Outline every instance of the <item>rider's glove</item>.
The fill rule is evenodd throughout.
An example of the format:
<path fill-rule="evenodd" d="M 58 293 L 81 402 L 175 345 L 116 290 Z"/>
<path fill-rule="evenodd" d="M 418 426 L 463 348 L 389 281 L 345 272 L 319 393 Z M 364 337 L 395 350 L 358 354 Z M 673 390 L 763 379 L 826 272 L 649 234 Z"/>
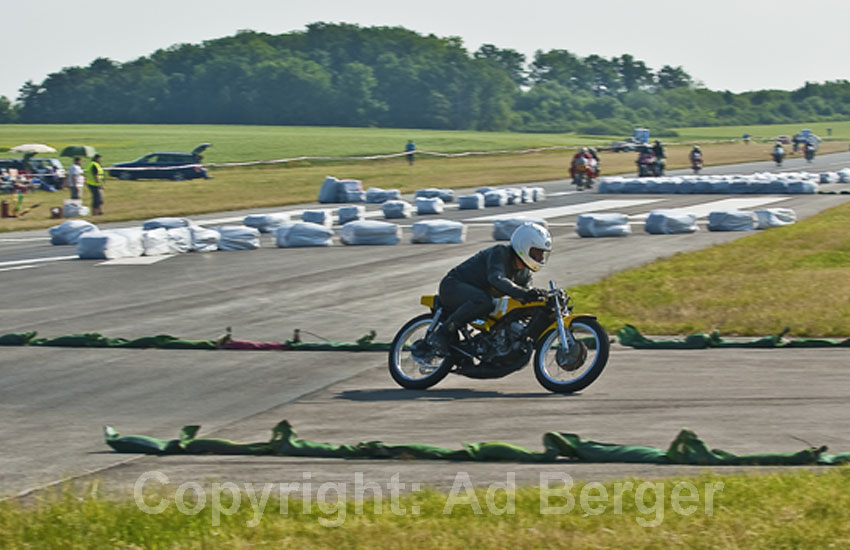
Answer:
<path fill-rule="evenodd" d="M 522 302 L 526 303 L 538 301 L 545 301 L 549 293 L 545 289 L 533 288 L 526 291 L 522 299 Z"/>

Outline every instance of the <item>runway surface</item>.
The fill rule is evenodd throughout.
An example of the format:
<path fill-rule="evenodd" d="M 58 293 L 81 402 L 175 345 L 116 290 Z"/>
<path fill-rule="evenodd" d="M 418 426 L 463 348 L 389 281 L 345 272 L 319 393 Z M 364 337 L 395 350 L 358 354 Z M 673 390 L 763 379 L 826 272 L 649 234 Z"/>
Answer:
<path fill-rule="evenodd" d="M 457 446 L 462 441 L 506 440 L 536 449 L 545 430 L 570 431 L 598 440 L 665 446 L 683 425 L 694 429 L 712 445 L 735 452 L 793 450 L 806 446 L 795 437 L 832 446 L 834 451 L 850 451 L 841 403 L 846 401 L 846 352 L 830 350 L 651 352 L 615 348 L 604 376 L 582 394 L 569 397 L 546 395 L 528 369 L 493 383 L 451 377 L 429 393 L 404 392 L 386 374 L 383 353 L 307 353 L 19 348 L 0 348 L 0 438 L 0 498 L 89 473 L 118 486 L 131 485 L 142 470 L 161 469 L 178 479 L 201 481 L 218 476 L 231 481 L 275 480 L 309 470 L 318 478 L 348 480 L 356 470 L 380 480 L 400 471 L 425 483 L 445 487 L 460 468 L 481 472 L 473 481 L 482 484 L 514 469 L 520 479 L 534 483 L 535 468 L 512 465 L 465 465 L 204 457 L 143 458 L 114 454 L 104 445 L 100 426 L 111 423 L 122 432 L 174 437 L 183 424 L 203 424 L 202 434 L 262 441 L 277 421 L 288 417 L 305 438 L 341 442 L 377 439 L 395 443 L 418 442 Z M 551 278 L 566 288 L 682 251 L 694 250 L 741 237 L 747 233 L 711 233 L 655 236 L 642 233 L 642 219 L 654 208 L 688 208 L 703 213 L 737 200 L 742 208 L 789 207 L 802 219 L 848 200 L 848 195 L 715 196 L 683 195 L 602 195 L 574 192 L 565 181 L 541 183 L 548 195 L 546 202 L 475 211 L 447 210 L 443 215 L 403 219 L 404 242 L 397 246 L 278 249 L 267 235 L 260 250 L 179 255 L 148 263 L 120 263 L 75 259 L 73 247 L 50 246 L 45 231 L 0 234 L 0 274 L 4 288 L 0 333 L 33 330 L 46 337 L 85 332 L 130 338 L 164 333 L 191 339 L 214 339 L 231 326 L 237 339 L 285 341 L 297 327 L 305 339 L 354 340 L 374 328 L 380 341 L 389 341 L 404 321 L 422 311 L 418 295 L 434 292 L 441 275 L 476 251 L 493 243 L 490 215 L 546 216 L 556 244 L 549 267 L 535 277 L 539 285 Z M 623 239 L 580 239 L 573 228 L 578 213 L 603 211 L 629 214 L 635 234 Z M 457 219 L 469 225 L 467 243 L 460 245 L 410 245 L 410 223 L 429 218 Z M 674 469 L 615 465 L 568 466 L 577 476 L 669 475 Z M 850 153 L 820 157 L 810 170 L 836 170 L 850 165 Z M 203 224 L 235 223 L 249 212 L 230 212 L 191 218 Z M 726 174 L 769 170 L 772 162 L 724 168 Z M 263 211 L 300 211 L 317 205 Z"/>

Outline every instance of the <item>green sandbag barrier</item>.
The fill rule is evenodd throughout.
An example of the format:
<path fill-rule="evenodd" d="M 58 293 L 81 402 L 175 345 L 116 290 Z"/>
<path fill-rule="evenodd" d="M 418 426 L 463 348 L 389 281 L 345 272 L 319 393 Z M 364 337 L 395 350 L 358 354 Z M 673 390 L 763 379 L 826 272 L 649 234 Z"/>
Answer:
<path fill-rule="evenodd" d="M 168 335 L 160 335 L 129 340 L 124 338 L 108 338 L 96 333 L 68 335 L 50 339 L 42 338 L 31 338 L 26 345 L 39 346 L 69 347 L 110 348 L 134 348 L 138 349 L 147 348 L 172 349 L 198 349 L 207 350 L 216 349 L 216 342 L 203 340 L 184 340 Z"/>
<path fill-rule="evenodd" d="M 201 427 L 194 425 L 183 427 L 177 439 L 163 440 L 140 435 L 121 436 L 110 426 L 105 427 L 105 441 L 115 452 L 160 455 L 186 454 L 241 455 L 262 455 L 317 458 L 409 459 L 468 461 L 504 461 L 530 463 L 553 462 L 566 459 L 582 462 L 609 463 L 637 463 L 695 465 L 834 465 L 850 462 L 850 452 L 831 455 L 824 454 L 827 447 L 811 447 L 798 452 L 757 453 L 738 455 L 724 451 L 710 448 L 692 431 L 685 429 L 680 432 L 667 450 L 650 447 L 611 444 L 582 439 L 577 434 L 550 432 L 543 435 L 543 451 L 539 452 L 503 442 L 465 443 L 460 450 L 422 444 L 391 444 L 375 441 L 339 445 L 299 439 L 291 425 L 285 420 L 274 427 L 269 442 L 239 443 L 223 439 L 195 437 Z"/>
<path fill-rule="evenodd" d="M 783 339 L 784 335 L 791 329 L 786 328 L 783 332 L 775 336 L 769 336 L 748 340 L 730 340 L 722 338 L 716 330 L 712 334 L 701 333 L 693 334 L 682 339 L 650 339 L 644 336 L 632 325 L 627 325 L 617 333 L 619 341 L 622 345 L 640 349 L 697 349 L 720 348 L 813 348 L 836 347 L 850 347 L 850 338 L 842 340 L 823 338 L 806 338 L 790 340 Z"/>
<path fill-rule="evenodd" d="M 374 329 L 367 334 L 360 338 L 355 343 L 335 342 L 286 342 L 293 351 L 389 351 L 391 344 L 382 342 L 373 342 L 376 335 Z"/>
<path fill-rule="evenodd" d="M 389 351 L 390 343 L 374 342 L 374 330 L 355 342 L 314 342 L 288 341 L 284 343 L 270 342 L 256 342 L 232 339 L 229 334 L 216 340 L 186 340 L 167 335 L 160 335 L 137 338 L 132 340 L 123 338 L 109 338 L 97 333 L 74 334 L 51 338 L 36 338 L 37 332 L 27 332 L 9 333 L 0 336 L 0 346 L 38 346 L 61 347 L 153 349 L 230 350 L 257 351 L 265 350 L 282 351 Z"/>

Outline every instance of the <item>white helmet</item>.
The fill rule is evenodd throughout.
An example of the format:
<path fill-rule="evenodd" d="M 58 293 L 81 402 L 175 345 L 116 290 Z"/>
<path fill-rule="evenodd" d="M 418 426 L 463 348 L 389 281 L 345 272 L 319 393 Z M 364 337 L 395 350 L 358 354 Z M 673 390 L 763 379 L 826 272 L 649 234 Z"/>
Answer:
<path fill-rule="evenodd" d="M 552 248 L 552 241 L 551 236 L 547 229 L 538 224 L 527 222 L 517 228 L 513 233 L 510 240 L 513 249 L 526 266 L 533 271 L 539 271 L 546 263 Z"/>

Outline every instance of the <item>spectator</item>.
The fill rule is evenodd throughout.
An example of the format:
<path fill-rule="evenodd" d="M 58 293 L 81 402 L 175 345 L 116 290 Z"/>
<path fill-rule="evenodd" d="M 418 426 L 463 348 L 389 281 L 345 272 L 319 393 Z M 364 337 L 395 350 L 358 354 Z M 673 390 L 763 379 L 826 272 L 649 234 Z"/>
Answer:
<path fill-rule="evenodd" d="M 414 156 L 416 148 L 415 144 L 414 144 L 413 140 L 409 140 L 404 150 L 407 151 L 407 158 L 409 165 L 414 165 Z"/>
<path fill-rule="evenodd" d="M 96 154 L 93 159 L 90 168 L 90 173 L 88 182 L 88 188 L 92 195 L 92 213 L 95 215 L 102 215 L 103 195 L 103 191 L 105 176 L 105 172 L 100 163 L 102 157 L 100 154 Z"/>
<path fill-rule="evenodd" d="M 75 157 L 72 165 L 69 171 L 69 179 L 70 199 L 81 199 L 83 187 L 85 183 L 84 171 L 81 165 L 81 157 Z"/>

